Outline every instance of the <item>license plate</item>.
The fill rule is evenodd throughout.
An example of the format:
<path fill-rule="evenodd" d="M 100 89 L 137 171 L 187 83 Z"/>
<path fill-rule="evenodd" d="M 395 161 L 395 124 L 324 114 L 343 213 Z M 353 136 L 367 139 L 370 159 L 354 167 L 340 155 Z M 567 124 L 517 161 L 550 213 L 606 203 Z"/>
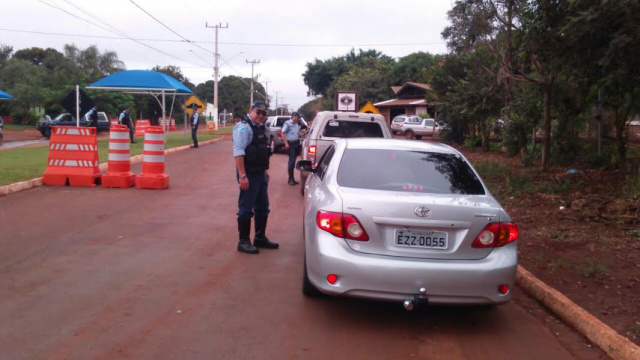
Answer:
<path fill-rule="evenodd" d="M 395 229 L 394 243 L 396 246 L 407 247 L 411 247 L 433 249 L 447 249 L 448 245 L 448 237 L 446 232 L 430 231 L 415 231 L 403 229 Z"/>

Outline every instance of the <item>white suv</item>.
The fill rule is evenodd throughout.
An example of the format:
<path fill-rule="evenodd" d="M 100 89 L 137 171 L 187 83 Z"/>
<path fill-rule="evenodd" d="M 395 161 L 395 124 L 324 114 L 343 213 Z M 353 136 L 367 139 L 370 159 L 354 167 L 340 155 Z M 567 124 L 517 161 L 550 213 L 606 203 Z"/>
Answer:
<path fill-rule="evenodd" d="M 419 116 L 413 115 L 399 115 L 392 120 L 391 127 L 393 134 L 399 133 L 409 139 L 420 139 L 424 136 L 427 135 L 435 137 L 439 132 L 439 125 L 435 120 L 430 118 L 424 119 Z"/>
<path fill-rule="evenodd" d="M 302 160 L 311 160 L 314 167 L 316 162 L 336 139 L 345 138 L 394 138 L 385 118 L 381 115 L 365 113 L 345 112 L 325 111 L 317 114 L 313 121 L 308 134 L 302 143 Z M 301 193 L 304 194 L 304 186 L 308 173 L 301 170 L 300 176 L 301 180 Z"/>

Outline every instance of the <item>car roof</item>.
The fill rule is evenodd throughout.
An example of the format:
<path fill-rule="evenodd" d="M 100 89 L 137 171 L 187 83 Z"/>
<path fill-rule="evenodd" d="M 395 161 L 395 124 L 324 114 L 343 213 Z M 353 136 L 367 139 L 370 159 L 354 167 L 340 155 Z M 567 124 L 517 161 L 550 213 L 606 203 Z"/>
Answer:
<path fill-rule="evenodd" d="M 338 111 L 325 111 L 318 113 L 318 119 L 328 119 L 347 120 L 351 119 L 352 120 L 380 120 L 386 123 L 386 119 L 382 115 L 367 113 L 350 112 Z"/>
<path fill-rule="evenodd" d="M 349 149 L 381 149 L 432 152 L 452 154 L 459 154 L 459 152 L 450 146 L 444 144 L 410 140 L 391 139 L 379 138 L 350 138 L 348 139 L 343 139 L 335 140 L 336 144 L 339 145 L 344 146 Z"/>

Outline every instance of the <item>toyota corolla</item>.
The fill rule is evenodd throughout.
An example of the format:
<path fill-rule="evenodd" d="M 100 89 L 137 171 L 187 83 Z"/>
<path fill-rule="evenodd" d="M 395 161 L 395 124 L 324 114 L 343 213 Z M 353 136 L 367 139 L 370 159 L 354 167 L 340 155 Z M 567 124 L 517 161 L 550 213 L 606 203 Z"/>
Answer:
<path fill-rule="evenodd" d="M 439 144 L 388 139 L 345 139 L 334 142 L 313 169 L 310 161 L 300 160 L 297 168 L 311 173 L 305 185 L 303 230 L 305 251 L 303 274 L 303 293 L 308 296 L 337 295 L 403 302 L 408 310 L 421 303 L 440 304 L 500 304 L 509 301 L 516 273 L 518 228 L 498 202 L 489 192 L 477 173 L 463 155 L 451 147 Z"/>

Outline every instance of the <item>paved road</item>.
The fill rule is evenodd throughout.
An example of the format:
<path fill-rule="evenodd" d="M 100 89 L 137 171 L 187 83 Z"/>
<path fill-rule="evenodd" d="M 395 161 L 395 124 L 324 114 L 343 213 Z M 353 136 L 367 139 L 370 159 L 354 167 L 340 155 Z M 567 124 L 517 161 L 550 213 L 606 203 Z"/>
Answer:
<path fill-rule="evenodd" d="M 235 252 L 237 238 L 235 217 L 237 194 L 230 141 L 225 141 L 168 156 L 167 172 L 171 177 L 171 187 L 167 191 L 43 187 L 0 198 L 0 359 L 473 359 L 573 359 L 544 326 L 513 302 L 492 311 L 460 308 L 433 308 L 409 314 L 400 305 L 347 299 L 305 299 L 300 292 L 302 255 L 299 188 L 286 185 L 286 156 L 280 154 L 273 157 L 270 190 L 272 213 L 267 235 L 281 243 L 281 248 L 251 256 Z"/>

